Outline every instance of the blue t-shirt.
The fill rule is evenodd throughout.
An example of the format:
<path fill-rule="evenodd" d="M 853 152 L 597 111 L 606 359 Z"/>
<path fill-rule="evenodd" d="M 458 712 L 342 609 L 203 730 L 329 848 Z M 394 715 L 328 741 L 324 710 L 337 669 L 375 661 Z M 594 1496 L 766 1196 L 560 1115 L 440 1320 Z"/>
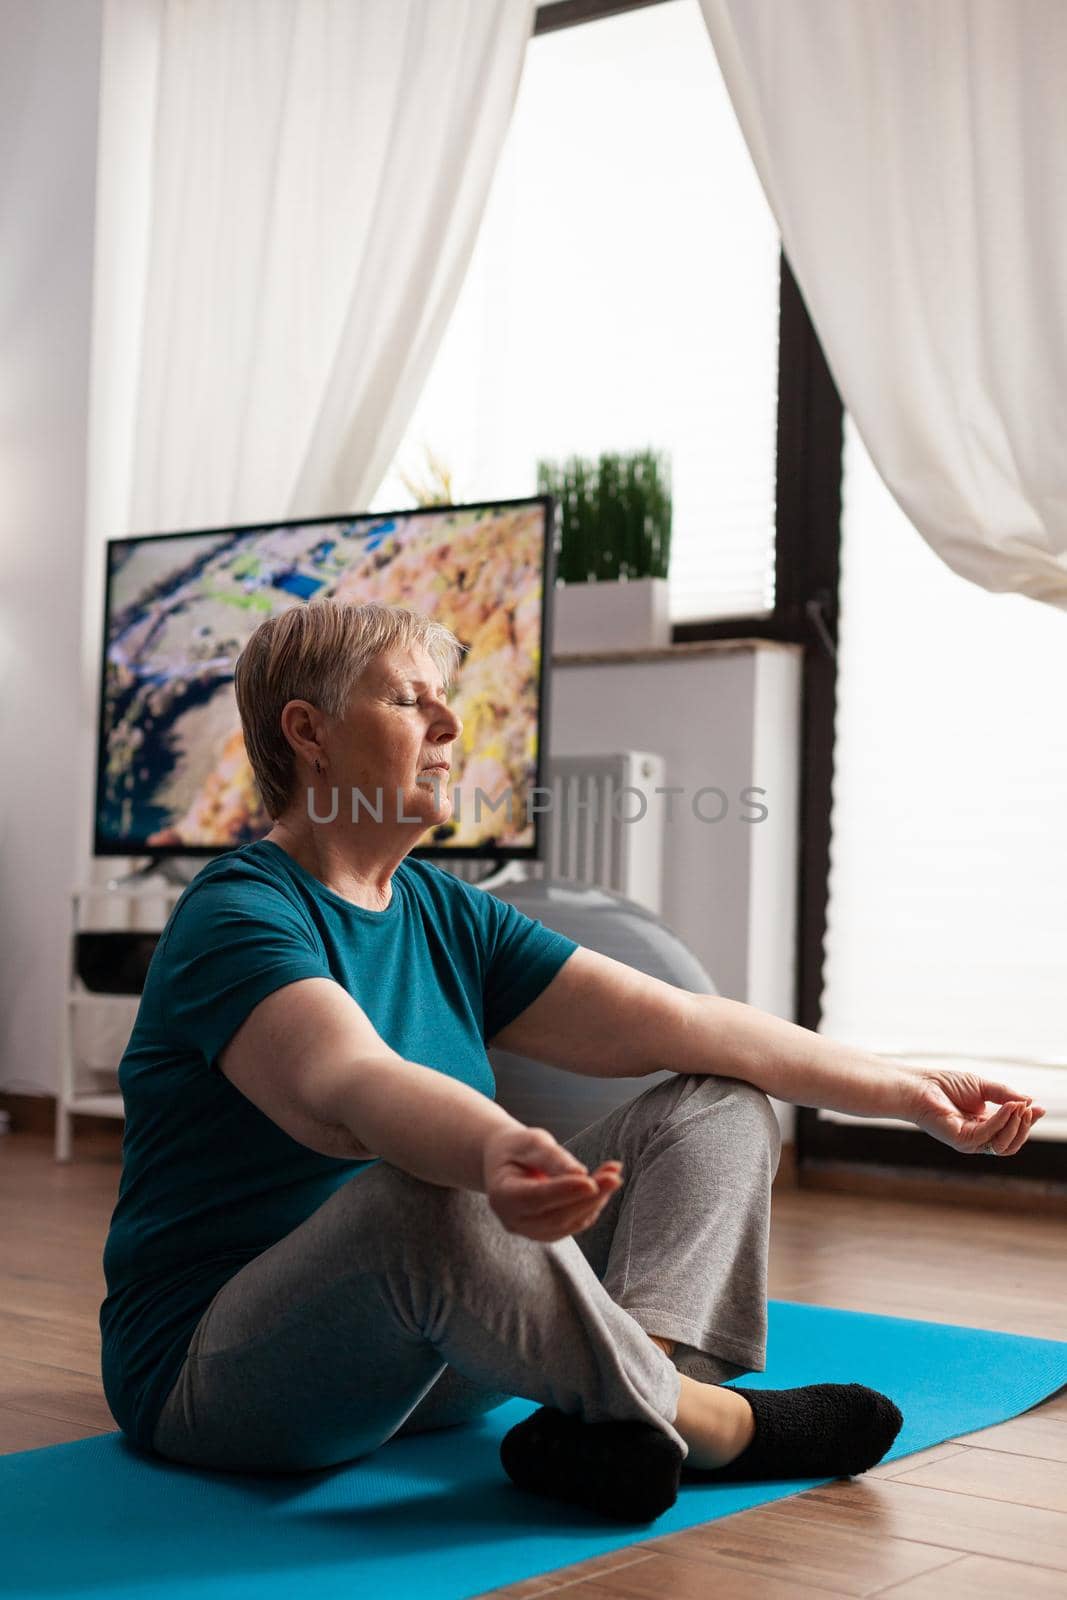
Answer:
<path fill-rule="evenodd" d="M 502 900 L 422 860 L 405 859 L 393 873 L 391 901 L 382 912 L 359 908 L 329 889 L 271 840 L 260 840 L 213 859 L 181 893 L 152 957 L 132 1034 L 118 1071 L 125 1110 L 122 1176 L 103 1257 L 107 1296 L 100 1309 L 103 1387 L 115 1420 L 136 1443 L 149 1450 L 158 1416 L 176 1379 L 196 1325 L 217 1292 L 241 1267 L 297 1227 L 344 1183 L 375 1162 L 324 1157 L 297 1142 L 231 1084 L 217 1065 L 217 1056 L 257 1004 L 274 990 L 307 977 L 332 978 L 352 994 L 385 1042 L 405 1058 L 454 1077 L 493 1099 L 496 1085 L 484 1044 L 537 997 L 578 945 Z"/>

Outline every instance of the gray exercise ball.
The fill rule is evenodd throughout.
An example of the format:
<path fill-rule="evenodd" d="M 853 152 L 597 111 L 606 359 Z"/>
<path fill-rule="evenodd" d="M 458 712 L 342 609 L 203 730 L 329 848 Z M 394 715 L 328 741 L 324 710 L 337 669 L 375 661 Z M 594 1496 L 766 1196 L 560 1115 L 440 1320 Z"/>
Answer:
<path fill-rule="evenodd" d="M 643 906 L 607 889 L 557 880 L 545 879 L 503 884 L 492 892 L 525 913 L 582 945 L 692 993 L 715 994 L 719 992 L 694 954 L 664 922 Z M 669 1069 L 642 1077 L 610 1078 L 582 1076 L 494 1047 L 487 1052 L 497 1080 L 497 1103 L 526 1125 L 547 1128 L 558 1140 L 565 1140 L 670 1074 Z"/>

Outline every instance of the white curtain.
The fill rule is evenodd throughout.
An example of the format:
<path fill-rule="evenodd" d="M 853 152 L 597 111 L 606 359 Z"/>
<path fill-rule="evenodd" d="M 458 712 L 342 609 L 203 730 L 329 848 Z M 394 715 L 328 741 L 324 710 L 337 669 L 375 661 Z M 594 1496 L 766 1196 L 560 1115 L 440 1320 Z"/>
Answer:
<path fill-rule="evenodd" d="M 1032 1137 L 1067 1139 L 1067 1035 L 1064 1028 L 1064 974 L 1067 970 L 1067 857 L 1062 822 L 1067 812 L 1067 741 L 1059 736 L 1067 661 L 1067 620 L 1062 611 L 963 582 L 936 557 L 895 504 L 846 417 L 843 469 L 841 604 L 835 725 L 831 856 L 820 1031 L 839 1041 L 896 1059 L 945 1064 L 985 1073 L 1033 1095 L 1048 1111 Z"/>
<path fill-rule="evenodd" d="M 1067 609 L 1067 120 L 1067 6 L 1060 0 L 906 0 L 883 5 L 849 0 L 699 0 L 725 82 L 837 387 L 877 470 L 910 521 L 952 570 L 992 592 L 1015 592 Z"/>
<path fill-rule="evenodd" d="M 98 310 L 115 314 L 107 299 L 122 278 L 121 316 L 135 345 L 129 495 L 112 531 L 174 528 L 360 509 L 382 477 L 412 409 L 462 281 L 513 105 L 535 0 L 133 0 L 106 0 L 100 186 L 138 182 L 141 202 L 118 235 L 101 235 Z M 95 352 L 106 365 L 111 344 Z"/>

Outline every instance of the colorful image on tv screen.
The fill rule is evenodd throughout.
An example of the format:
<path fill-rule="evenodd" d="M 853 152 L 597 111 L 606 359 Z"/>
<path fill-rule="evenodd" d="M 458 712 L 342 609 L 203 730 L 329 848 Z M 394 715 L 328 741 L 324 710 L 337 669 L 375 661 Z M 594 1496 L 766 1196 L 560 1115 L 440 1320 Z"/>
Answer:
<path fill-rule="evenodd" d="M 233 686 L 233 666 L 248 637 L 265 617 L 315 599 L 396 604 L 427 614 L 448 626 L 466 648 L 450 701 L 464 725 L 454 750 L 449 789 L 463 788 L 459 815 L 419 839 L 418 845 L 474 851 L 534 847 L 534 825 L 526 804 L 537 777 L 546 505 L 536 500 L 497 506 L 463 507 L 216 532 L 141 537 L 109 542 L 107 610 L 97 803 L 97 850 L 132 854 L 192 848 L 228 849 L 260 837 L 271 828 L 246 755 Z M 479 789 L 486 803 L 472 804 Z"/>

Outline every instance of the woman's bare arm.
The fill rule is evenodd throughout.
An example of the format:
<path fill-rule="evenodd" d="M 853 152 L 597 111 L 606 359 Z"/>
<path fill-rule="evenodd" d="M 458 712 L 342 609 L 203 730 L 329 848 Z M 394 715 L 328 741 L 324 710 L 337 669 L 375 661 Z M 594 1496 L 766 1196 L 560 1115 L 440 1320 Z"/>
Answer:
<path fill-rule="evenodd" d="M 492 1132 L 525 1127 L 488 1097 L 434 1069 L 403 1058 L 382 1039 L 358 1003 L 333 979 L 307 978 L 274 991 L 255 1007 L 218 1057 L 220 1070 L 249 1100 L 299 1142 L 321 1154 L 347 1159 L 381 1158 L 431 1183 L 486 1192 L 482 1152 Z"/>

